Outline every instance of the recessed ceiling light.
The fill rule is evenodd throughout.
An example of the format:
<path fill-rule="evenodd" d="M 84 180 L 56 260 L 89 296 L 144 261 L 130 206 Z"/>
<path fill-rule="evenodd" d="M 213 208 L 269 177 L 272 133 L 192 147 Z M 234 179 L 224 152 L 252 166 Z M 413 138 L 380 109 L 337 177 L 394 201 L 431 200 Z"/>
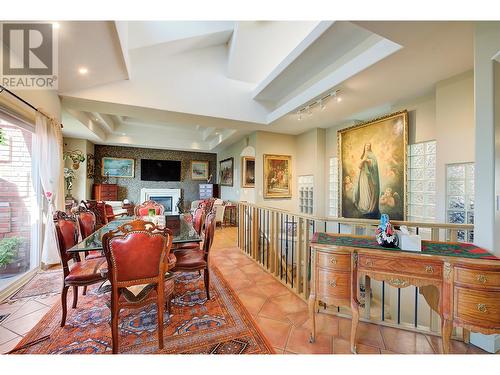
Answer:
<path fill-rule="evenodd" d="M 85 67 L 80 67 L 78 70 L 78 72 L 82 75 L 86 75 L 88 73 L 88 69 Z"/>
<path fill-rule="evenodd" d="M 126 133 L 121 133 L 122 136 L 126 136 Z"/>
<path fill-rule="evenodd" d="M 342 101 L 342 97 L 338 96 L 337 95 L 336 100 L 337 102 L 341 102 Z"/>
<path fill-rule="evenodd" d="M 60 24 L 57 22 L 53 22 L 52 24 L 54 29 L 58 29 L 60 28 Z"/>

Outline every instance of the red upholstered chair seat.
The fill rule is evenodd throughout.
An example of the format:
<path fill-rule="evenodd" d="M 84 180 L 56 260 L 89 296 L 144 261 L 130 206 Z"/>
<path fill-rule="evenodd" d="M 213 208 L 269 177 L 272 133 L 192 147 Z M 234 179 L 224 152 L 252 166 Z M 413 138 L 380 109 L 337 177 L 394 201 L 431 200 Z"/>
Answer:
<path fill-rule="evenodd" d="M 177 244 L 174 251 L 183 250 L 195 250 L 200 248 L 200 244 L 196 242 L 189 242 L 187 243 Z"/>
<path fill-rule="evenodd" d="M 99 250 L 93 250 L 88 252 L 87 251 L 88 255 L 86 255 L 85 259 L 89 260 L 91 259 L 100 258 L 104 257 L 104 254 Z"/>
<path fill-rule="evenodd" d="M 176 266 L 178 268 L 186 269 L 191 268 L 196 268 L 205 267 L 207 264 L 203 250 L 199 249 L 199 250 L 188 249 L 186 250 L 181 250 L 174 252 L 177 259 Z"/>
<path fill-rule="evenodd" d="M 65 279 L 65 283 L 69 285 L 73 283 L 90 283 L 97 282 L 103 279 L 101 272 L 107 269 L 106 261 L 104 257 L 86 260 L 80 262 L 76 262 L 68 267 L 70 271 Z"/>

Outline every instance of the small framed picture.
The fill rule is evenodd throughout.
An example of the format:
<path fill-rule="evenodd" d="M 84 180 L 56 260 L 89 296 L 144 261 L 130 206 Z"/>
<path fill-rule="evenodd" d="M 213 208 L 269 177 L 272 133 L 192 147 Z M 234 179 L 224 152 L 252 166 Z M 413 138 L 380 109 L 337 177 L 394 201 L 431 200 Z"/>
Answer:
<path fill-rule="evenodd" d="M 134 159 L 121 158 L 107 157 L 103 157 L 102 162 L 101 175 L 104 176 L 115 177 L 130 178 L 134 178 L 135 163 Z"/>
<path fill-rule="evenodd" d="M 264 199 L 275 198 L 291 198 L 292 196 L 291 188 L 292 180 L 291 155 L 272 155 L 264 154 Z"/>
<path fill-rule="evenodd" d="M 220 184 L 220 185 L 225 186 L 233 186 L 233 175 L 234 167 L 233 163 L 234 159 L 232 157 L 223 160 L 219 162 Z"/>
<path fill-rule="evenodd" d="M 194 180 L 207 180 L 209 175 L 209 161 L 191 161 L 191 179 Z"/>
<path fill-rule="evenodd" d="M 247 188 L 254 188 L 255 186 L 255 157 L 245 156 L 243 157 L 242 158 L 242 174 L 241 179 L 242 183 L 242 187 Z"/>

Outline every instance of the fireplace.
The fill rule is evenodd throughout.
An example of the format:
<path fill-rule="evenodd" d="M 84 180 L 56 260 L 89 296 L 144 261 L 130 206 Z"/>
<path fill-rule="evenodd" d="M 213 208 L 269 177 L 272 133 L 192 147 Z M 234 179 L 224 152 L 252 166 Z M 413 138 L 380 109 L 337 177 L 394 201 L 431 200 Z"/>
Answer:
<path fill-rule="evenodd" d="M 141 189 L 140 202 L 141 203 L 147 200 L 153 200 L 158 203 L 163 205 L 165 209 L 164 213 L 170 215 L 173 214 L 179 214 L 177 207 L 177 203 L 181 196 L 181 189 L 160 189 L 156 188 L 154 189 L 144 188 Z"/>

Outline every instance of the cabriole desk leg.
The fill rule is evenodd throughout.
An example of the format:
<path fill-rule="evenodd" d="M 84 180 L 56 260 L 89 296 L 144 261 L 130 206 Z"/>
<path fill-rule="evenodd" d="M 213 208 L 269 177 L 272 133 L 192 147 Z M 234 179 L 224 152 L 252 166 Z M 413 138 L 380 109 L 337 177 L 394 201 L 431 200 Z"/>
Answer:
<path fill-rule="evenodd" d="M 311 320 L 311 328 L 310 343 L 314 343 L 315 341 L 316 325 L 315 327 L 316 303 L 316 298 L 314 294 L 311 294 L 309 298 L 308 303 L 309 312 Z"/>

